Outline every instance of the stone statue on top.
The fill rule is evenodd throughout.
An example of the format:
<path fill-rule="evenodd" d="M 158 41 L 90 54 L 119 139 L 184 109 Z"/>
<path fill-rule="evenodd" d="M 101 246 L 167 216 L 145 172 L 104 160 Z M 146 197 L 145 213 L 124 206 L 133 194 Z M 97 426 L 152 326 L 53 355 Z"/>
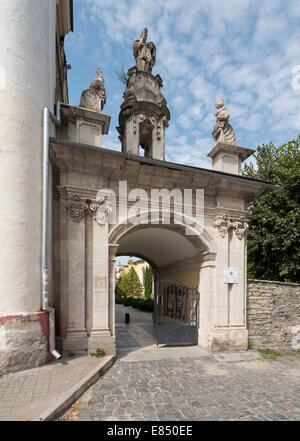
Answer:
<path fill-rule="evenodd" d="M 89 89 L 83 91 L 81 97 L 80 103 L 80 107 L 81 107 L 99 112 L 101 112 L 106 102 L 107 93 L 104 87 L 104 79 L 101 68 L 99 66 L 97 70 L 97 77 L 93 79 Z"/>
<path fill-rule="evenodd" d="M 152 67 L 154 66 L 156 58 L 156 47 L 153 42 L 146 42 L 147 38 L 148 32 L 147 28 L 143 28 L 140 39 L 135 41 L 133 45 L 133 53 L 136 63 L 137 71 L 143 71 L 148 73 L 152 73 Z"/>
<path fill-rule="evenodd" d="M 223 99 L 220 99 L 216 104 L 217 111 L 215 115 L 216 117 L 216 123 L 212 132 L 212 135 L 215 140 L 215 144 L 222 143 L 230 144 L 235 145 L 236 141 L 235 132 L 229 122 L 230 115 L 228 113 Z"/>

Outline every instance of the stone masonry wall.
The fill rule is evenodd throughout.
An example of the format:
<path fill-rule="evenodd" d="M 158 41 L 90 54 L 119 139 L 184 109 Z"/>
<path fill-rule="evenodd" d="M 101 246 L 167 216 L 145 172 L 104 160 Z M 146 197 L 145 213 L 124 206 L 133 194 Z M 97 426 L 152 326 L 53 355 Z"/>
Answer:
<path fill-rule="evenodd" d="M 248 280 L 248 317 L 249 339 L 253 341 L 255 347 L 266 347 L 276 349 L 281 348 L 300 349 L 300 284 L 292 284 L 280 282 L 263 281 L 255 280 Z"/>

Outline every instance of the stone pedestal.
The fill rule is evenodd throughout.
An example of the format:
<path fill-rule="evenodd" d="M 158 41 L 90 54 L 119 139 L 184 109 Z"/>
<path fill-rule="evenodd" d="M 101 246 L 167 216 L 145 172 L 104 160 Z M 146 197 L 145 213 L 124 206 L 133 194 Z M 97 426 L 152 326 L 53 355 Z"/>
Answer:
<path fill-rule="evenodd" d="M 213 162 L 212 167 L 213 170 L 222 171 L 228 173 L 241 175 L 241 163 L 244 161 L 255 152 L 255 150 L 231 144 L 223 143 L 217 143 L 214 147 L 208 154 L 207 156 L 211 158 Z"/>
<path fill-rule="evenodd" d="M 102 136 L 108 134 L 111 117 L 102 113 L 79 107 L 62 104 L 62 127 L 58 129 L 57 136 L 63 139 L 79 143 L 102 147 Z"/>
<path fill-rule="evenodd" d="M 161 160 L 165 160 L 165 129 L 168 125 L 170 114 L 167 107 L 167 103 L 160 90 L 162 86 L 162 81 L 159 75 L 154 76 L 149 72 L 139 71 L 134 67 L 128 71 L 129 78 L 124 95 L 124 99 L 119 116 L 119 127 L 117 128 L 120 134 L 120 138 L 123 152 L 129 152 L 139 156 L 139 147 L 143 148 L 145 157 Z"/>

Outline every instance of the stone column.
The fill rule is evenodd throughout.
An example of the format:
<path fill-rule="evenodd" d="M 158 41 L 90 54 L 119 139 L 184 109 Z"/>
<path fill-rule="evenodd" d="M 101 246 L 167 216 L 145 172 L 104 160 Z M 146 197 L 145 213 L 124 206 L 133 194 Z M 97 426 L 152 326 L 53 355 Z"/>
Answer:
<path fill-rule="evenodd" d="M 165 117 L 164 116 L 161 120 L 157 121 L 155 128 L 153 129 L 152 138 L 152 158 L 155 159 L 164 161 L 165 159 L 165 128 L 167 125 L 167 121 Z"/>
<path fill-rule="evenodd" d="M 116 253 L 119 246 L 118 244 L 110 244 L 109 247 L 109 326 L 111 333 L 111 335 L 115 337 L 115 269 Z"/>
<path fill-rule="evenodd" d="M 86 312 L 85 307 L 86 300 L 85 297 L 85 224 L 85 217 L 88 207 L 86 203 L 81 200 L 79 196 L 75 195 L 72 199 L 66 201 L 65 206 L 68 211 L 68 229 L 67 233 L 68 241 L 67 248 L 68 246 L 68 323 L 66 336 L 63 341 L 63 346 L 64 350 L 83 350 L 87 348 Z"/>
<path fill-rule="evenodd" d="M 201 265 L 200 269 L 199 286 L 200 297 L 199 302 L 199 320 L 198 341 L 198 345 L 206 349 L 210 347 L 209 338 L 210 340 L 210 335 L 209 335 L 212 324 L 216 319 L 216 280 L 215 276 L 216 272 L 216 262 L 212 261 L 204 261 Z"/>
<path fill-rule="evenodd" d="M 126 129 L 125 130 L 124 136 L 125 138 L 124 142 L 125 148 L 124 150 L 133 154 L 138 155 L 139 155 L 139 126 L 138 117 L 134 115 L 131 115 L 127 121 L 126 119 L 125 125 Z"/>
<path fill-rule="evenodd" d="M 238 277 L 237 283 L 231 285 L 229 297 L 229 323 L 231 327 L 240 328 L 246 328 L 246 282 L 247 278 L 246 261 L 246 238 L 244 237 L 238 238 L 237 234 L 233 234 L 230 243 L 229 266 L 237 269 Z"/>
<path fill-rule="evenodd" d="M 245 236 L 247 229 L 247 221 L 244 216 L 232 215 L 218 215 L 214 223 L 215 228 L 214 233 L 217 246 L 216 268 L 214 276 L 215 280 L 215 287 L 210 308 L 209 320 L 207 338 L 207 347 L 214 351 L 235 350 L 246 350 L 248 345 L 248 332 L 246 327 L 246 257 Z M 236 276 L 229 279 L 225 278 L 225 271 L 234 273 Z"/>
<path fill-rule="evenodd" d="M 110 293 L 109 251 L 108 238 L 108 220 L 98 215 L 101 211 L 101 207 L 98 209 L 95 208 L 95 218 L 93 222 L 92 258 L 93 289 L 92 306 L 92 328 L 88 343 L 89 350 L 94 350 L 97 348 L 103 348 L 107 354 L 115 354 L 115 345 L 114 338 L 111 331 L 111 321 L 112 319 Z"/>

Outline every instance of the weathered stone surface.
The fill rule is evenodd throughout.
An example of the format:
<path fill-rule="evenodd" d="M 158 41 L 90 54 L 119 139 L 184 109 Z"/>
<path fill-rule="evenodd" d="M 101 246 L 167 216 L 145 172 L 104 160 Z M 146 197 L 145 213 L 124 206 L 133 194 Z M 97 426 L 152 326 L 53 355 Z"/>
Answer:
<path fill-rule="evenodd" d="M 117 127 L 122 145 L 122 151 L 129 152 L 139 156 L 139 146 L 144 149 L 146 157 L 162 160 L 165 160 L 165 130 L 171 117 L 167 107 L 167 103 L 161 92 L 161 88 L 163 85 L 160 75 L 152 75 L 152 68 L 155 62 L 155 58 L 156 50 L 153 42 L 146 43 L 147 31 L 145 27 L 142 32 L 140 40 L 134 41 L 134 55 L 137 65 L 128 70 L 128 79 L 124 95 L 124 101 L 121 106 L 121 110 L 119 116 L 119 127 Z"/>
<path fill-rule="evenodd" d="M 277 282 L 250 280 L 248 282 L 248 313 L 249 339 L 253 340 L 255 347 L 264 346 L 272 348 L 281 348 L 300 349 L 300 285 Z"/>
<path fill-rule="evenodd" d="M 40 312 L 42 313 L 27 314 L 5 317 L 0 317 L 0 371 L 5 371 L 26 369 L 39 366 L 48 360 L 48 312 Z"/>

